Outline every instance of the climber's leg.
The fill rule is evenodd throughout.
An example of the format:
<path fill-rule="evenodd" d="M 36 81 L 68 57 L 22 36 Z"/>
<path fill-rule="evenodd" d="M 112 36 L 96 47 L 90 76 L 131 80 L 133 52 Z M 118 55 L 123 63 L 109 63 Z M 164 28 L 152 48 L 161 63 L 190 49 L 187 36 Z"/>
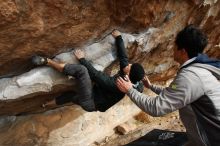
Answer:
<path fill-rule="evenodd" d="M 66 64 L 67 63 L 63 63 L 57 62 L 51 59 L 47 58 L 47 65 L 52 67 L 59 71 L 59 72 L 63 72 L 64 68 L 64 67 Z"/>
<path fill-rule="evenodd" d="M 59 96 L 55 98 L 55 100 L 50 101 L 42 105 L 44 107 L 55 105 L 61 105 L 65 104 L 69 102 L 72 102 L 79 105 L 85 110 L 90 112 L 92 111 L 96 111 L 96 110 L 93 97 L 92 96 L 92 85 L 91 80 L 88 73 L 87 69 L 82 65 L 72 64 L 66 64 L 63 69 L 64 74 L 72 76 L 77 80 L 77 84 L 78 92 L 70 91 L 66 92 Z"/>
<path fill-rule="evenodd" d="M 66 96 L 57 97 L 56 102 L 56 103 L 60 104 L 65 103 L 71 101 L 77 104 L 81 105 L 82 108 L 87 111 L 96 111 L 94 101 L 92 95 L 92 85 L 90 77 L 88 73 L 88 70 L 82 65 L 72 64 L 60 63 L 52 60 L 48 58 L 46 58 L 39 56 L 35 56 L 33 57 L 32 58 L 32 63 L 36 65 L 47 65 L 52 67 L 61 72 L 64 72 L 64 74 L 72 76 L 77 80 L 78 86 L 78 92 L 76 96 L 72 96 L 71 98 L 67 98 L 72 94 L 70 94 L 64 99 L 60 101 L 59 99 L 62 97 L 64 98 Z"/>
<path fill-rule="evenodd" d="M 51 59 L 44 57 L 36 55 L 32 57 L 32 63 L 35 65 L 39 66 L 46 65 L 50 66 L 54 68 L 60 72 L 63 72 L 64 67 L 66 63 L 63 63 L 57 62 Z"/>
<path fill-rule="evenodd" d="M 56 103 L 55 99 L 54 99 L 50 101 L 46 101 L 48 102 L 42 104 L 43 109 L 44 108 L 54 106 L 56 105 Z"/>
<path fill-rule="evenodd" d="M 96 110 L 93 97 L 92 96 L 92 83 L 90 77 L 88 73 L 88 71 L 83 65 L 75 64 L 66 64 L 64 67 L 63 72 L 67 75 L 74 76 L 77 81 L 77 86 L 78 90 L 77 94 L 73 97 L 72 98 L 73 102 L 80 105 L 84 110 L 89 111 L 94 111 Z"/>
<path fill-rule="evenodd" d="M 69 92 L 65 92 L 59 96 L 52 100 L 48 101 L 43 104 L 42 105 L 43 108 L 50 107 L 57 105 L 61 105 L 72 102 L 77 104 L 78 98 L 76 95 L 76 92 L 72 91 L 67 91 Z"/>
<path fill-rule="evenodd" d="M 67 103 L 72 102 L 77 104 L 78 102 L 77 96 L 76 95 L 77 93 L 73 91 L 67 91 L 69 92 L 65 92 L 59 96 L 55 98 L 55 104 L 58 105 L 62 105 Z"/>

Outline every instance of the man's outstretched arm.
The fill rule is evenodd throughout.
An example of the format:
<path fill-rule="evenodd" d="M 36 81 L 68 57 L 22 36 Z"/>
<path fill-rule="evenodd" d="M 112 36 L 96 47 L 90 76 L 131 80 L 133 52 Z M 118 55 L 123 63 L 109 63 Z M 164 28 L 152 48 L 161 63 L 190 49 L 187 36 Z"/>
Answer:
<path fill-rule="evenodd" d="M 164 90 L 164 88 L 160 86 L 158 86 L 151 84 L 151 83 L 147 76 L 145 74 L 145 76 L 142 80 L 143 83 L 146 88 L 150 89 L 155 93 L 158 95 Z"/>
<path fill-rule="evenodd" d="M 132 84 L 127 76 L 125 80 L 120 77 L 117 79 L 116 83 L 119 90 L 127 94 L 134 103 L 140 108 L 147 113 L 153 116 L 161 116 L 171 112 L 179 109 L 193 102 L 203 95 L 204 95 L 204 92 L 202 87 L 197 85 L 198 84 L 202 84 L 201 81 L 197 76 L 190 72 L 189 75 L 178 75 L 178 77 L 172 82 L 170 86 L 164 89 L 159 95 L 155 97 L 151 97 L 145 94 L 143 94 L 137 91 L 132 87 Z M 192 78 L 187 78 L 187 76 L 189 76 Z"/>

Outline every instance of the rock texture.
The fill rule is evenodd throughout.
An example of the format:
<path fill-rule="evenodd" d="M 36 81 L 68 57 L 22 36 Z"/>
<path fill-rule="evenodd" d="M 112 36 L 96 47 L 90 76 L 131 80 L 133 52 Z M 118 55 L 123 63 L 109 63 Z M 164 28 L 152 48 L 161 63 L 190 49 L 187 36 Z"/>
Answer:
<path fill-rule="evenodd" d="M 114 128 L 119 124 L 124 122 L 131 117 L 131 115 L 137 114 L 141 110 L 131 103 L 130 98 L 126 98 L 120 102 L 114 107 L 110 109 L 105 113 L 97 112 L 90 112 L 92 113 L 85 112 L 78 106 L 72 106 L 58 109 L 42 113 L 43 114 L 37 114 L 25 116 L 14 116 L 2 118 L 0 120 L 0 145 L 5 146 L 29 146 L 33 145 L 46 146 L 44 145 L 53 146 L 85 146 L 89 145 L 95 141 L 102 139 L 106 136 L 109 136 L 114 133 Z"/>
<path fill-rule="evenodd" d="M 31 65 L 27 62 L 34 53 L 46 55 L 51 57 L 59 53 L 64 52 L 70 48 L 74 48 L 97 40 L 102 36 L 110 32 L 111 29 L 117 27 L 129 32 L 139 32 L 153 26 L 163 30 L 160 34 L 163 39 L 164 32 L 168 35 L 173 35 L 188 23 L 193 23 L 201 27 L 208 33 L 210 40 L 210 44 L 209 48 L 213 48 L 217 45 L 219 45 L 219 31 L 219 21 L 220 17 L 219 8 L 219 1 L 215 0 L 194 0 L 180 1 L 166 0 L 162 1 L 128 0 L 111 0 L 74 0 L 34 0 L 30 1 L 26 0 L 9 0 L 0 2 L 0 16 L 1 14 L 0 23 L 0 44 L 1 60 L 0 64 L 1 68 L 0 75 L 11 75 L 18 74 L 31 68 Z M 163 42 L 160 38 L 161 45 Z"/>
<path fill-rule="evenodd" d="M 0 67 L 0 110 L 0 132 L 0 145 L 88 145 L 94 141 L 110 134 L 116 125 L 124 122 L 131 116 L 135 115 L 139 111 L 131 103 L 124 100 L 105 113 L 93 112 L 95 113 L 85 113 L 77 106 L 61 108 L 45 112 L 40 106 L 45 101 L 51 99 L 65 91 L 74 89 L 74 81 L 48 67 L 33 68 L 29 61 L 30 57 L 35 54 L 47 56 L 59 60 L 74 63 L 78 63 L 71 54 L 71 50 L 78 48 L 84 49 L 88 58 L 97 69 L 105 71 L 110 74 L 114 74 L 118 68 L 118 63 L 115 55 L 114 40 L 109 34 L 113 28 L 117 28 L 124 33 L 124 37 L 131 62 L 140 62 L 145 68 L 146 73 L 149 74 L 152 81 L 166 81 L 174 76 L 178 67 L 172 59 L 175 35 L 180 30 L 187 24 L 193 23 L 201 28 L 208 35 L 209 43 L 205 51 L 212 57 L 220 58 L 220 1 L 216 0 L 188 0 L 184 1 L 176 0 L 153 0 L 149 1 L 143 0 L 53 0 L 8 0 L 0 2 L 0 53 L 1 58 Z M 104 129 L 102 134 L 99 130 Z"/>

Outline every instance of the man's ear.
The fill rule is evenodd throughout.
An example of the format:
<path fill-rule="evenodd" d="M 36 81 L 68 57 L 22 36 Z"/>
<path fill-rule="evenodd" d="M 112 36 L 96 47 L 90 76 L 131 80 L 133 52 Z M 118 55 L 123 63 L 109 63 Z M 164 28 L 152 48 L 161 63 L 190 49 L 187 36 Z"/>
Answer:
<path fill-rule="evenodd" d="M 189 59 L 188 53 L 187 52 L 185 48 L 182 48 L 184 49 L 180 49 L 182 50 L 182 54 L 184 55 L 184 58 Z"/>
<path fill-rule="evenodd" d="M 185 48 L 183 48 L 180 50 L 184 53 L 188 53 L 187 52 Z"/>

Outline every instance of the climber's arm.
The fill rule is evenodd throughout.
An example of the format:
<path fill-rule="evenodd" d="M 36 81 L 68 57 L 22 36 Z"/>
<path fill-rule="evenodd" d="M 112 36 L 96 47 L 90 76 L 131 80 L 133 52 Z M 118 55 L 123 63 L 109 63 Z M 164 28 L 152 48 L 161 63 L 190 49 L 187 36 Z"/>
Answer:
<path fill-rule="evenodd" d="M 129 65 L 127 53 L 125 48 L 123 39 L 122 38 L 121 34 L 118 30 L 115 30 L 112 32 L 112 36 L 115 38 L 116 42 L 117 54 L 120 64 L 120 71 L 124 73 L 122 74 L 127 74 L 128 67 Z"/>

